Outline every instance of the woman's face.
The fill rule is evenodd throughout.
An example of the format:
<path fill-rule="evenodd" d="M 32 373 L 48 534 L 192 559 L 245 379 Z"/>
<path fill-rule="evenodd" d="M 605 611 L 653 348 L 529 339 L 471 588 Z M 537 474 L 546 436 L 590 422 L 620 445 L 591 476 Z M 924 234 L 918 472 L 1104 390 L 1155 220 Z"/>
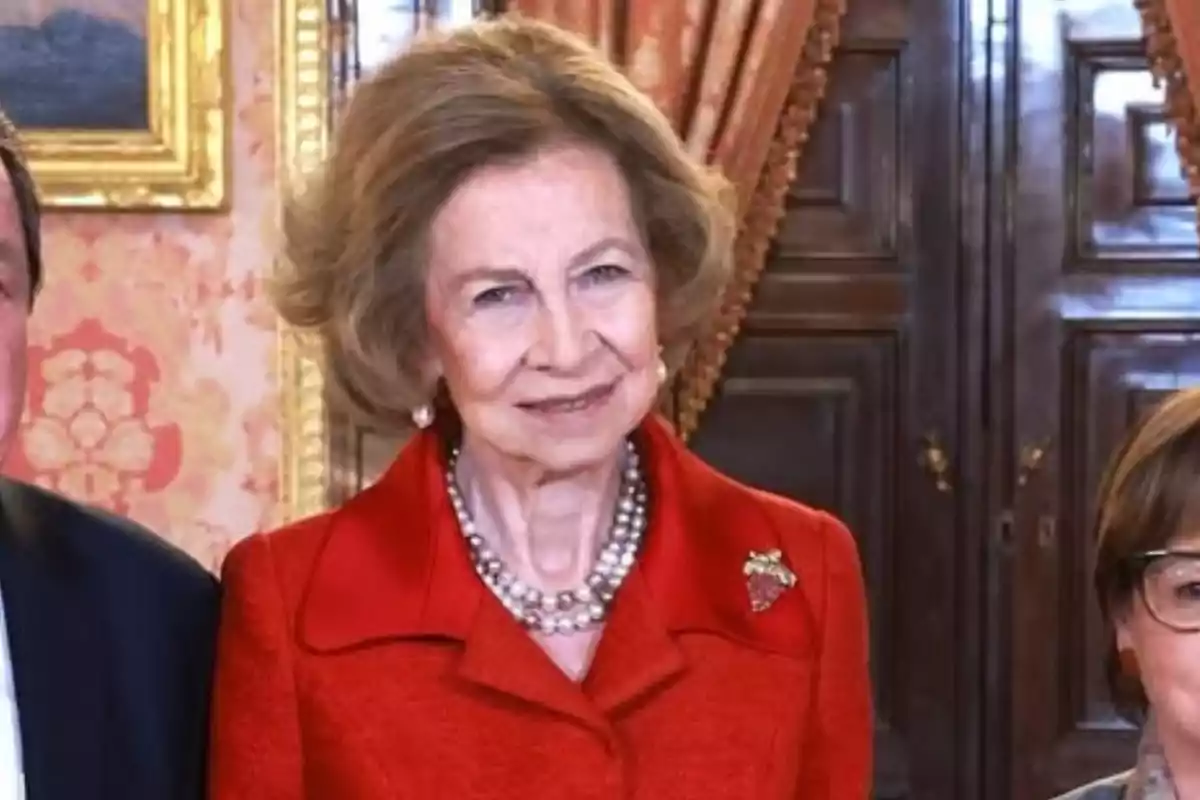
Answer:
<path fill-rule="evenodd" d="M 1145 598 L 1136 594 L 1131 604 L 1116 622 L 1118 649 L 1133 649 L 1136 655 L 1142 683 L 1160 728 L 1169 735 L 1187 740 L 1200 753 L 1200 633 L 1181 632 L 1162 622 L 1159 617 L 1178 624 L 1200 618 L 1200 561 L 1168 558 L 1151 563 L 1144 582 Z M 1200 532 L 1172 540 L 1169 550 L 1200 551 Z"/>
<path fill-rule="evenodd" d="M 655 273 L 632 215 L 629 189 L 615 161 L 601 149 L 567 144 L 544 149 L 522 162 L 484 166 L 468 176 L 439 211 L 432 224 L 426 301 L 433 348 L 433 371 L 442 377 L 463 421 L 467 442 L 559 472 L 581 469 L 613 456 L 622 440 L 652 408 L 658 391 Z"/>

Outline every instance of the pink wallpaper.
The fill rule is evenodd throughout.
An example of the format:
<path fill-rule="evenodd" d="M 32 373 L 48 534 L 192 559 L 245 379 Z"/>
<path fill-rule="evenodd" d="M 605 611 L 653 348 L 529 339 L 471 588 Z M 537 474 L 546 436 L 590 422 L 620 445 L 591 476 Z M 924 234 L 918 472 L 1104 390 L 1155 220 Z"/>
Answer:
<path fill-rule="evenodd" d="M 279 442 L 274 316 L 264 296 L 263 281 L 270 268 L 276 203 L 274 105 L 275 29 L 272 4 L 251 0 L 232 0 L 230 27 L 235 114 L 232 161 L 232 210 L 222 215 L 136 214 L 51 215 L 45 222 L 47 285 L 35 308 L 31 331 L 31 386 L 21 445 L 5 471 L 133 518 L 183 547 L 214 570 L 233 541 L 273 522 L 276 510 Z"/>

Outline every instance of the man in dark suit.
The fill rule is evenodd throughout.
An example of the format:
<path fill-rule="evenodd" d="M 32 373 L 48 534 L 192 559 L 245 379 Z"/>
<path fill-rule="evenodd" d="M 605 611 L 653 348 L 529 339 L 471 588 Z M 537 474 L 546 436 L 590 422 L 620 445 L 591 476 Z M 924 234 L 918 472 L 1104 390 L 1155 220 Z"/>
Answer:
<path fill-rule="evenodd" d="M 187 555 L 129 521 L 85 507 L 35 487 L 0 478 L 0 720 L 0 796 L 40 800 L 199 800 L 203 796 L 210 680 L 219 594 L 214 578 Z M 0 110 L 0 458 L 6 455 L 17 433 L 25 392 L 27 320 L 42 277 L 39 204 L 26 162 L 22 158 L 14 127 Z"/>

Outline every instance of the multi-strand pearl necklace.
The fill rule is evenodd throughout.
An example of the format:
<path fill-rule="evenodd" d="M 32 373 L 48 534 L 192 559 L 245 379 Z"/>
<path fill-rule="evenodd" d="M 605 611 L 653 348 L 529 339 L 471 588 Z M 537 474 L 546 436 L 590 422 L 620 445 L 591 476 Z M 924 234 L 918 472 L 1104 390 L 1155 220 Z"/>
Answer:
<path fill-rule="evenodd" d="M 636 451 L 631 442 L 626 442 L 627 459 L 623 473 L 614 520 L 604 541 L 597 561 L 581 586 L 572 590 L 546 594 L 520 581 L 479 533 L 476 523 L 464 500 L 456 479 L 457 448 L 451 453 L 446 474 L 447 490 L 463 535 L 467 542 L 476 571 L 509 612 L 527 628 L 546 634 L 568 634 L 585 630 L 604 621 L 615 594 L 635 562 L 647 523 L 647 494 Z"/>

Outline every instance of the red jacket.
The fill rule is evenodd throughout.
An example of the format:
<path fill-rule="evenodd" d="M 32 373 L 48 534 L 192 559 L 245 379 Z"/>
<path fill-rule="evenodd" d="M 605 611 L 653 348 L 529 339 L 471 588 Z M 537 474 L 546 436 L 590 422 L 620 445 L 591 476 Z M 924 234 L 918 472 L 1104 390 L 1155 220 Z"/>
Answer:
<path fill-rule="evenodd" d="M 576 684 L 559 671 L 477 578 L 444 491 L 442 449 L 433 433 L 418 435 L 379 482 L 334 512 L 238 543 L 226 560 L 211 745 L 211 796 L 220 800 L 382 800 L 387 799 L 594 800 L 865 800 L 870 790 L 872 728 L 864 592 L 855 542 L 843 526 L 827 515 L 733 482 L 707 467 L 655 419 L 639 431 L 651 500 L 651 518 L 643 553 L 618 594 L 586 679 Z M 743 566 L 750 552 L 778 548 L 799 581 L 764 612 L 751 611 Z"/>

